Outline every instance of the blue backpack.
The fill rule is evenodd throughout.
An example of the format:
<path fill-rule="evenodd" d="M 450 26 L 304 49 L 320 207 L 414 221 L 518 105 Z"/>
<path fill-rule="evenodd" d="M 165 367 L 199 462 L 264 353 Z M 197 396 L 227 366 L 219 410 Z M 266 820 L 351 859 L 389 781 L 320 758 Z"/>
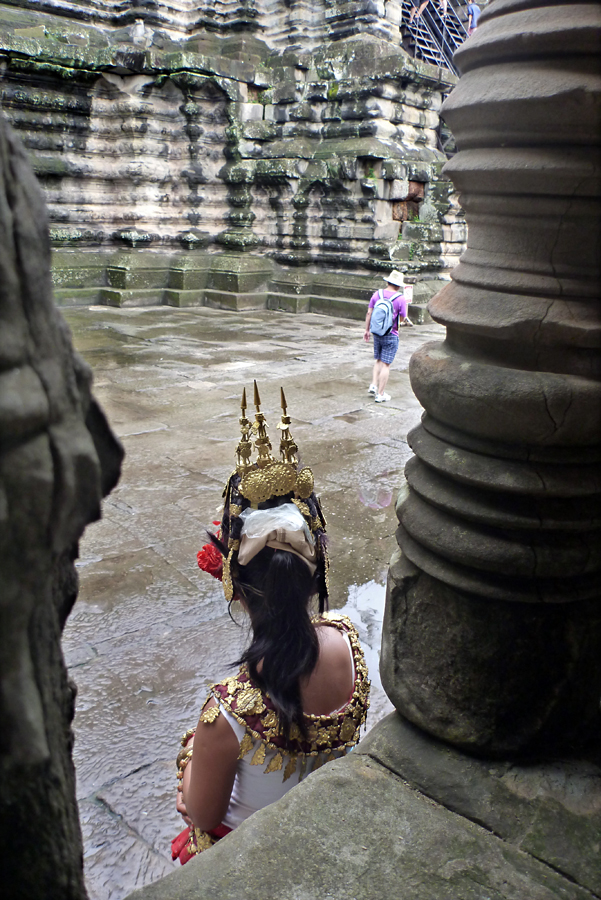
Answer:
<path fill-rule="evenodd" d="M 393 302 L 399 297 L 403 296 L 403 292 L 398 292 L 391 298 L 385 298 L 382 290 L 378 291 L 379 298 L 373 308 L 370 324 L 370 332 L 379 336 L 386 336 L 391 332 L 394 321 L 394 317 Z"/>

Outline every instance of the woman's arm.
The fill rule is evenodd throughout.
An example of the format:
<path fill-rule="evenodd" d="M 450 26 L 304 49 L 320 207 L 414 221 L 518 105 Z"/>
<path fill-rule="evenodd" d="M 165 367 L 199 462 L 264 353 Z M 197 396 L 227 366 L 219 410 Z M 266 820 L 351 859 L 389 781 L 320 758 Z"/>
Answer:
<path fill-rule="evenodd" d="M 205 723 L 200 719 L 194 736 L 186 746 L 193 746 L 193 755 L 185 770 L 182 785 L 183 810 L 178 802 L 178 810 L 189 817 L 195 826 L 203 831 L 211 830 L 221 823 L 227 811 L 234 782 L 240 745 L 234 732 L 224 716 L 220 715 L 211 723 Z M 215 699 L 211 698 L 204 706 L 203 712 L 217 705 Z"/>
<path fill-rule="evenodd" d="M 370 333 L 369 329 L 372 312 L 372 308 L 368 308 L 366 316 L 365 324 L 364 341 L 369 342 L 370 337 Z"/>

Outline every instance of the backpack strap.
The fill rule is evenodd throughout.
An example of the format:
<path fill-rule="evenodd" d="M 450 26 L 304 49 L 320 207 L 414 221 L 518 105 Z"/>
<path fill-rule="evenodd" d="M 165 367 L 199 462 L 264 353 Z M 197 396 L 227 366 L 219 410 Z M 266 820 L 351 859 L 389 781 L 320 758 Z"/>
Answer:
<path fill-rule="evenodd" d="M 389 298 L 388 297 L 388 302 L 390 302 L 393 307 L 393 314 L 394 312 L 394 301 L 400 297 L 404 297 L 404 291 L 394 293 L 393 297 Z M 393 317 L 393 326 L 391 326 L 391 331 L 394 324 L 394 315 Z M 400 312 L 398 315 L 399 323 L 400 321 Z"/>
<path fill-rule="evenodd" d="M 391 304 L 397 299 L 404 296 L 404 292 L 396 292 L 393 296 L 389 298 L 385 298 L 382 289 L 378 289 L 378 295 L 379 301 L 384 301 Z"/>

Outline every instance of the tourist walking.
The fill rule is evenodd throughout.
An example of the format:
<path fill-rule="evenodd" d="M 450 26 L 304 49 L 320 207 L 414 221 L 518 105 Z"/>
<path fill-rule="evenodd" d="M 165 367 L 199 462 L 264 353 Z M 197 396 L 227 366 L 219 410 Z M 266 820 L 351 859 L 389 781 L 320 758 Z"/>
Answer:
<path fill-rule="evenodd" d="M 389 379 L 390 367 L 396 355 L 399 340 L 398 331 L 399 324 L 413 326 L 407 315 L 407 302 L 404 296 L 404 275 L 396 269 L 385 276 L 386 288 L 375 291 L 370 300 L 365 321 L 364 341 L 369 342 L 372 335 L 374 344 L 374 363 L 371 383 L 367 392 L 374 396 L 375 402 L 379 403 L 388 401 L 392 398 L 385 390 Z"/>
<path fill-rule="evenodd" d="M 409 19 L 409 25 L 413 22 L 414 18 L 420 18 L 423 12 L 431 0 L 424 0 L 417 8 L 414 4 L 410 10 Z M 438 6 L 440 14 L 444 18 L 447 14 L 447 0 L 438 0 Z"/>
<path fill-rule="evenodd" d="M 476 3 L 469 3 L 466 9 L 468 17 L 468 36 L 470 36 L 476 29 L 478 25 L 478 21 L 481 14 L 481 9 Z"/>
<path fill-rule="evenodd" d="M 198 566 L 221 580 L 229 608 L 237 600 L 250 622 L 250 643 L 236 664 L 240 670 L 211 687 L 196 728 L 184 734 L 178 761 L 177 807 L 188 827 L 172 842 L 172 856 L 183 864 L 240 825 L 249 815 L 280 798 L 304 777 L 327 762 L 341 757 L 356 744 L 368 710 L 369 684 L 366 667 L 355 628 L 345 616 L 328 612 L 328 563 L 325 520 L 313 488 L 313 474 L 309 468 L 298 468 L 297 447 L 290 434 L 285 396 L 281 391 L 280 451 L 277 459 L 273 456 L 255 382 L 255 423 L 246 418 L 246 395 L 242 394 L 241 439 L 236 450 L 236 469 L 226 484 L 224 509 L 220 529 L 198 555 Z M 253 442 L 258 454 L 252 462 Z"/>

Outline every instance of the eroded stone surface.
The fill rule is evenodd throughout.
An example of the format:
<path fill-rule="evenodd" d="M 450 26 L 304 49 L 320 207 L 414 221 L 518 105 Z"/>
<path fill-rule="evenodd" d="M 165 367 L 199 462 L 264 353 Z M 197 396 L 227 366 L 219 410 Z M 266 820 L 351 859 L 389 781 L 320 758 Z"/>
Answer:
<path fill-rule="evenodd" d="M 284 303 L 298 267 L 304 274 L 305 292 L 326 303 L 336 300 L 313 289 L 312 265 L 329 272 L 400 268 L 412 278 L 430 280 L 447 276 L 465 245 L 465 224 L 450 183 L 441 177 L 442 154 L 437 129 L 442 98 L 457 80 L 449 71 L 412 59 L 400 46 L 398 1 L 361 15 L 354 4 L 337 5 L 335 14 L 328 3 L 297 3 L 292 10 L 267 0 L 252 4 L 230 4 L 217 8 L 211 3 L 141 12 L 140 20 L 110 4 L 48 4 L 42 13 L 0 3 L 0 78 L 3 108 L 25 141 L 46 194 L 54 244 L 66 250 L 55 259 L 57 296 L 64 303 L 216 305 L 246 308 Z M 205 295 L 206 277 L 219 254 L 229 258 L 229 271 L 236 272 L 236 257 L 254 253 L 272 261 L 265 285 L 250 289 L 230 285 Z M 136 249 L 145 262 L 121 266 L 118 250 Z M 185 287 L 177 284 L 181 261 L 196 274 Z M 93 254 L 65 252 L 70 247 L 95 249 Z"/>
<path fill-rule="evenodd" d="M 0 865 L 4 890 L 12 899 L 39 895 L 76 900 L 86 897 L 81 864 L 82 844 L 76 808 L 71 726 L 76 688 L 68 678 L 61 651 L 61 633 L 77 595 L 77 579 L 73 563 L 85 525 L 99 517 L 101 499 L 117 483 L 122 452 L 91 392 L 91 370 L 73 350 L 65 323 L 52 301 L 48 228 L 43 199 L 20 142 L 0 116 L 0 405 Z"/>
<path fill-rule="evenodd" d="M 598 752 L 566 760 L 534 758 L 527 762 L 479 760 L 441 742 L 434 741 L 401 717 L 392 715 L 364 739 L 357 752 L 375 758 L 425 795 L 461 816 L 479 824 L 511 845 L 540 860 L 597 896 L 601 887 L 601 858 L 599 854 L 599 835 L 601 831 L 601 771 Z"/>

